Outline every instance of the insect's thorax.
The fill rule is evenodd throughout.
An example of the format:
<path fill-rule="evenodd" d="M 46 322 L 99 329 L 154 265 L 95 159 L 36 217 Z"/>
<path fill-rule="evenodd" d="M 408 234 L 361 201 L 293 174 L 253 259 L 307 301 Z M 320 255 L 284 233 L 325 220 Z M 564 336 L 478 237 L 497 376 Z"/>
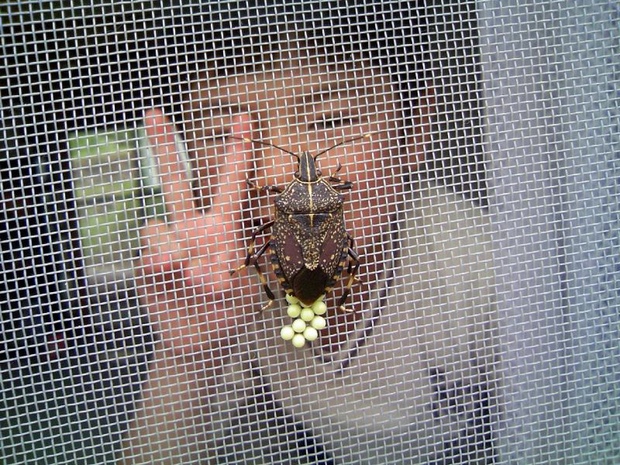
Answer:
<path fill-rule="evenodd" d="M 342 209 L 343 203 L 343 198 L 323 177 L 317 181 L 309 183 L 302 182 L 297 179 L 293 180 L 277 198 L 275 202 L 277 212 L 285 215 L 296 214 L 312 214 L 321 213 L 325 214 L 337 212 Z"/>

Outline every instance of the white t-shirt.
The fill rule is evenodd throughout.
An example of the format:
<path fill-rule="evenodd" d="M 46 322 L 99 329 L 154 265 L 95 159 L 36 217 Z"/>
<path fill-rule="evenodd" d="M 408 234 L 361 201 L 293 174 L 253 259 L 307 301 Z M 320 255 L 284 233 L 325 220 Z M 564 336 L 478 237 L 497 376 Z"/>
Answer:
<path fill-rule="evenodd" d="M 493 429 L 497 415 L 497 377 L 494 372 L 495 361 L 494 332 L 495 320 L 493 267 L 490 255 L 489 226 L 481 208 L 444 188 L 425 182 L 414 189 L 385 237 L 387 244 L 382 273 L 354 333 L 339 352 L 328 357 L 315 348 L 296 349 L 278 335 L 282 326 L 291 322 L 284 308 L 270 310 L 256 315 L 253 328 L 243 333 L 239 352 L 232 358 L 221 388 L 215 434 L 220 448 L 218 454 L 220 463 L 331 463 L 335 464 L 434 463 L 491 463 L 493 454 Z"/>

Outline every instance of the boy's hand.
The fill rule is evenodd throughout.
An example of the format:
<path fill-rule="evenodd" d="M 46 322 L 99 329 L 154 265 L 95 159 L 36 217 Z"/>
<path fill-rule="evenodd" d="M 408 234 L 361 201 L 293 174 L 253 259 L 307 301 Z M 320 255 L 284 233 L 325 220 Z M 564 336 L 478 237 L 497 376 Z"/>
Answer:
<path fill-rule="evenodd" d="M 242 225 L 242 207 L 246 199 L 245 180 L 251 168 L 251 161 L 247 154 L 248 143 L 231 138 L 228 144 L 225 162 L 219 174 L 210 208 L 205 211 L 195 209 L 193 187 L 175 147 L 174 127 L 159 110 L 151 110 L 145 116 L 146 133 L 156 157 L 169 221 L 149 220 L 141 232 L 142 253 L 138 265 L 137 276 L 142 305 L 146 308 L 163 346 L 178 355 L 199 355 L 206 359 L 217 359 L 233 341 L 236 328 L 242 324 L 243 311 L 234 309 L 234 303 L 250 285 L 247 274 L 231 278 L 229 270 L 235 267 L 244 248 L 244 237 Z M 251 137 L 251 127 L 247 116 L 239 115 L 231 129 L 233 134 L 239 137 Z"/>

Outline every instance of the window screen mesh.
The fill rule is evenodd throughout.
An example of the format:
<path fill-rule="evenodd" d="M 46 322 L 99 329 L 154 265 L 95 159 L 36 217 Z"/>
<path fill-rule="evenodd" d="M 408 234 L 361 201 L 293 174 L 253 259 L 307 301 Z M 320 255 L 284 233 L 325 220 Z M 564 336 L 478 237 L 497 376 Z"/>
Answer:
<path fill-rule="evenodd" d="M 207 2 L 181 7 L 122 1 L 89 5 L 78 2 L 5 2 L 1 3 L 2 231 L 0 454 L 1 463 L 265 463 L 363 464 L 620 463 L 619 316 L 620 289 L 618 89 L 620 71 L 617 3 L 601 1 L 582 7 L 563 1 L 481 2 L 289 2 L 257 7 L 241 2 Z"/>

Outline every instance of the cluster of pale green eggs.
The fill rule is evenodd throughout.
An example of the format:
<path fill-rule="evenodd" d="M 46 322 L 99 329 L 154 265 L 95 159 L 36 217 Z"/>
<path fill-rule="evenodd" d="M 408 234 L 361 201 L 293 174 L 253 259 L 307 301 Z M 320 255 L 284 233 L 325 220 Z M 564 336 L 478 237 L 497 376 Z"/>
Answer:
<path fill-rule="evenodd" d="M 319 333 L 317 332 L 326 327 L 326 320 L 323 315 L 327 312 L 327 306 L 324 301 L 325 296 L 323 295 L 316 300 L 311 306 L 305 306 L 294 296 L 287 294 L 286 299 L 289 304 L 287 308 L 287 313 L 289 317 L 294 318 L 292 324 L 282 327 L 281 332 L 281 337 L 286 341 L 291 341 L 294 347 L 301 348 L 305 346 L 306 342 L 311 342 L 317 340 Z"/>

